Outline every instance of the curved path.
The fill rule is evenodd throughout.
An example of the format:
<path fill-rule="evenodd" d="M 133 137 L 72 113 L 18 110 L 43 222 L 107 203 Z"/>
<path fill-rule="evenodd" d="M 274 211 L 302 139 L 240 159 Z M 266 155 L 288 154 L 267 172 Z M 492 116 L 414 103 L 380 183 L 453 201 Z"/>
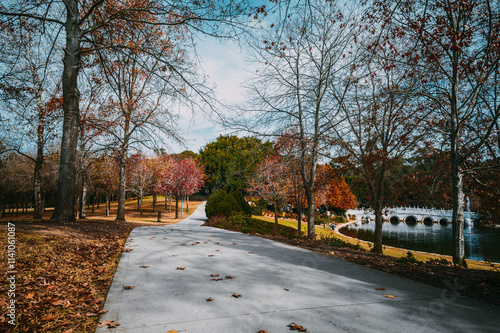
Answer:
<path fill-rule="evenodd" d="M 104 306 L 109 312 L 101 316 L 100 321 L 113 320 L 121 324 L 116 328 L 99 327 L 96 332 L 167 332 L 172 329 L 181 332 L 218 333 L 257 332 L 262 329 L 272 333 L 290 332 L 289 324 L 294 322 L 313 333 L 356 332 L 499 332 L 500 307 L 457 295 L 462 287 L 449 280 L 449 290 L 442 290 L 324 255 L 253 236 L 202 226 L 205 219 L 204 203 L 187 219 L 177 224 L 161 227 L 140 227 L 133 230 L 126 244 L 132 251 L 123 253 Z M 126 291 L 124 286 L 134 286 Z M 233 294 L 242 295 L 237 299 Z M 206 301 L 210 296 L 214 301 Z"/>

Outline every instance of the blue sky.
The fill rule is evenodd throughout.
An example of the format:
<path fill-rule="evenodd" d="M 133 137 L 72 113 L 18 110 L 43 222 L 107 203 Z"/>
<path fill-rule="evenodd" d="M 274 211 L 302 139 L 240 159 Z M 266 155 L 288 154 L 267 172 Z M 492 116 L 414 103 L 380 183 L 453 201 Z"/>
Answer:
<path fill-rule="evenodd" d="M 204 38 L 197 41 L 197 49 L 202 68 L 208 77 L 208 82 L 212 83 L 216 85 L 215 93 L 218 100 L 227 104 L 234 104 L 244 101 L 242 83 L 245 77 L 248 73 L 243 50 L 233 42 L 221 43 L 213 38 Z M 171 147 L 176 153 L 181 152 L 187 149 L 196 152 L 207 143 L 216 139 L 219 135 L 229 133 L 215 122 L 215 114 L 211 117 L 200 112 L 193 114 L 189 110 L 180 109 L 181 118 L 179 124 L 185 140 L 186 148 L 181 145 L 174 145 Z M 225 112 L 224 107 L 220 111 Z"/>

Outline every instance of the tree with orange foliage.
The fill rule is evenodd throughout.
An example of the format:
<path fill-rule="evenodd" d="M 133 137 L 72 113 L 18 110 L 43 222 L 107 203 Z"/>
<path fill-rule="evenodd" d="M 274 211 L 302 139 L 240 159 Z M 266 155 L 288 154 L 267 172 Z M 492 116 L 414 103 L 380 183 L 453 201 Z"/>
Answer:
<path fill-rule="evenodd" d="M 324 205 L 331 209 L 339 211 L 356 208 L 356 200 L 349 187 L 343 178 L 337 176 L 332 166 L 328 164 L 318 166 L 315 190 L 316 199 L 315 200 L 316 208 Z"/>

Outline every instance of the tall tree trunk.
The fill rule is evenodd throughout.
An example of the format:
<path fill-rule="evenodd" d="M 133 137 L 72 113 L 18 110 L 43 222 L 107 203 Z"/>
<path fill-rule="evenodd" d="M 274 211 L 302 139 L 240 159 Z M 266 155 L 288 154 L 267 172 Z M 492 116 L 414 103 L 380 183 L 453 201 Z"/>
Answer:
<path fill-rule="evenodd" d="M 308 203 L 307 212 L 307 220 L 308 234 L 308 238 L 314 239 L 315 237 L 315 213 L 314 198 L 313 194 L 311 189 L 311 191 L 306 191 L 307 205 Z"/>
<path fill-rule="evenodd" d="M 58 188 L 56 197 L 55 208 L 51 220 L 65 222 L 71 222 L 75 221 L 75 185 L 77 146 L 79 127 L 79 107 L 80 93 L 78 89 L 78 76 L 80 68 L 80 29 L 78 0 L 67 0 L 65 3 L 67 16 L 65 25 L 66 35 L 66 43 L 64 60 L 63 79 L 63 108 L 64 114 L 62 139 L 60 153 L 60 161 L 58 181 Z"/>
<path fill-rule="evenodd" d="M 299 234 L 301 233 L 301 229 L 302 215 L 302 210 L 301 208 L 297 208 L 297 216 L 298 230 Z"/>
<path fill-rule="evenodd" d="M 142 187 L 139 191 L 139 195 L 138 199 L 140 215 L 143 215 L 143 190 Z"/>
<path fill-rule="evenodd" d="M 450 145 L 452 177 L 452 213 L 453 257 L 453 263 L 464 266 L 466 265 L 465 256 L 464 231 L 464 205 L 463 182 L 463 175 L 461 169 L 460 142 L 460 119 L 458 105 L 459 105 L 458 94 L 459 96 L 458 87 L 458 63 L 459 55 L 455 50 L 454 55 L 454 67 L 452 81 L 452 87 L 450 103 Z"/>
<path fill-rule="evenodd" d="M 169 195 L 169 213 L 171 213 L 172 203 L 172 195 Z"/>
<path fill-rule="evenodd" d="M 153 212 L 156 212 L 157 194 L 158 193 L 153 193 Z"/>
<path fill-rule="evenodd" d="M 177 219 L 179 217 L 178 214 L 179 211 L 178 210 L 179 197 L 180 196 L 176 195 L 176 199 L 175 212 L 175 219 Z"/>
<path fill-rule="evenodd" d="M 119 177 L 118 200 L 118 205 L 116 221 L 125 222 L 125 207 L 126 185 L 126 172 L 127 156 L 127 152 L 126 148 L 122 149 L 122 154 L 120 158 L 119 173 Z"/>
<path fill-rule="evenodd" d="M 110 197 L 109 193 L 106 193 L 106 216 L 109 217 L 110 215 Z"/>
<path fill-rule="evenodd" d="M 375 204 L 374 210 L 375 214 L 375 223 L 374 242 L 374 246 L 373 251 L 376 253 L 382 254 L 383 252 L 383 245 L 382 234 L 383 220 L 382 209 L 383 209 L 382 205 L 381 200 L 377 200 Z"/>
<path fill-rule="evenodd" d="M 44 160 L 44 154 L 43 150 L 44 146 L 43 135 L 44 130 L 43 121 L 39 120 L 37 134 L 37 155 L 35 160 L 34 177 L 34 210 L 33 219 L 43 219 L 42 191 L 42 168 Z"/>
<path fill-rule="evenodd" d="M 96 200 L 96 195 L 94 194 L 92 203 L 92 207 L 91 212 L 94 213 Z"/>
<path fill-rule="evenodd" d="M 183 216 L 183 209 L 184 199 L 184 195 L 181 195 L 181 211 L 180 209 L 181 215 L 181 219 Z"/>
<path fill-rule="evenodd" d="M 278 209 L 276 202 L 274 202 L 274 210 L 275 220 L 275 224 L 279 224 Z"/>
<path fill-rule="evenodd" d="M 189 196 L 186 196 L 186 211 L 188 214 L 189 210 Z"/>
<path fill-rule="evenodd" d="M 80 201 L 80 218 L 82 219 L 86 219 L 86 207 L 88 187 L 88 180 L 86 175 L 85 168 L 82 161 L 81 171 L 82 175 L 82 185 Z"/>

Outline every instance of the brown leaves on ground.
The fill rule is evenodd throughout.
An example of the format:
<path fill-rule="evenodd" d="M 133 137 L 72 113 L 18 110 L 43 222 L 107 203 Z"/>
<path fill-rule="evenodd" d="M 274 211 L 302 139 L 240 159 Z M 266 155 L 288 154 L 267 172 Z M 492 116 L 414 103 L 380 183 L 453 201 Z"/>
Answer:
<path fill-rule="evenodd" d="M 150 266 L 145 265 L 141 265 L 140 268 L 149 268 Z"/>
<path fill-rule="evenodd" d="M 300 332 L 307 332 L 307 329 L 302 326 L 299 325 L 293 322 L 288 325 L 290 328 L 290 330 L 296 330 Z"/>
<path fill-rule="evenodd" d="M 220 275 L 218 274 L 212 274 L 209 276 L 213 277 L 217 277 Z"/>
<path fill-rule="evenodd" d="M 392 299 L 397 298 L 395 296 L 388 294 L 389 295 L 384 295 L 384 297 Z"/>
<path fill-rule="evenodd" d="M 124 286 L 125 291 L 126 290 L 130 290 L 134 288 L 134 286 Z"/>
<path fill-rule="evenodd" d="M 109 327 L 107 328 L 115 328 L 121 325 L 119 324 L 121 323 L 116 322 L 112 320 L 108 320 L 106 321 L 100 322 L 98 326 L 100 327 L 107 326 Z"/>
<path fill-rule="evenodd" d="M 185 267 L 178 267 L 175 269 L 180 270 L 185 270 Z"/>
<path fill-rule="evenodd" d="M 205 301 L 210 302 L 215 300 L 211 297 L 205 299 L 207 300 Z"/>
<path fill-rule="evenodd" d="M 224 278 L 229 279 L 234 279 L 237 277 L 233 276 L 229 276 L 229 275 Z"/>
<path fill-rule="evenodd" d="M 102 309 L 107 292 L 127 237 L 132 229 L 143 224 L 129 222 L 125 224 L 112 221 L 87 221 L 74 223 L 30 222 L 16 221 L 16 267 L 17 272 L 16 287 L 16 332 L 93 332 L 98 324 L 98 315 L 105 312 Z M 0 244 L 7 244 L 7 233 L 3 231 L 7 223 L 2 221 L 0 225 Z M 7 258 L 7 247 L 0 246 L 0 258 Z M 7 279 L 0 279 L 0 290 L 7 291 Z M 0 292 L 0 305 L 7 300 L 7 292 Z"/>
<path fill-rule="evenodd" d="M 382 287 L 378 287 L 380 288 L 376 288 L 376 290 L 381 291 L 386 290 L 386 288 Z"/>
<path fill-rule="evenodd" d="M 235 293 L 234 292 L 231 296 L 235 298 L 239 298 L 242 296 L 239 294 Z"/>

